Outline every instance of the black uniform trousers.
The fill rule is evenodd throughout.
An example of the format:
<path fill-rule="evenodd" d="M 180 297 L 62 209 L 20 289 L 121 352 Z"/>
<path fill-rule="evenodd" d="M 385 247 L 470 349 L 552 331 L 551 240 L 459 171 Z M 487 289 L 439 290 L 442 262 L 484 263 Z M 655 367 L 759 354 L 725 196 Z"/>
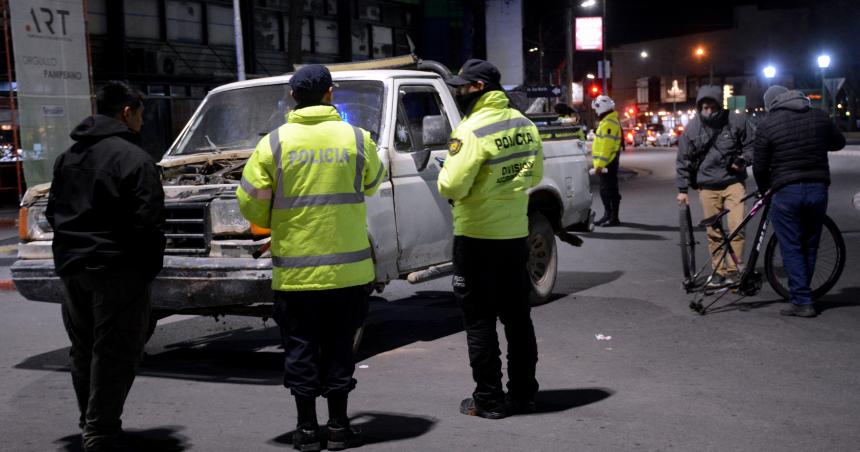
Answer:
<path fill-rule="evenodd" d="M 313 398 L 346 395 L 355 387 L 356 381 L 353 377 L 355 366 L 353 347 L 354 334 L 364 321 L 368 306 L 366 286 L 362 285 L 337 289 L 313 291 L 275 291 L 273 310 L 273 317 L 279 327 L 285 350 L 285 363 L 284 384 L 294 396 Z"/>
<path fill-rule="evenodd" d="M 606 172 L 599 174 L 600 188 L 600 194 L 602 202 L 605 206 L 610 206 L 607 210 L 613 210 L 617 209 L 617 205 L 620 204 L 621 196 L 619 188 L 618 177 L 620 155 L 620 151 L 616 156 L 606 167 Z"/>
<path fill-rule="evenodd" d="M 110 445 L 121 431 L 121 416 L 124 404 L 135 377 L 135 371 L 142 357 L 150 319 L 150 280 L 133 271 L 125 271 L 101 269 L 83 272 L 62 277 L 67 293 L 67 300 L 62 307 L 62 315 L 65 327 L 72 344 L 70 352 L 72 380 L 81 415 L 80 424 L 83 430 L 84 445 L 89 451 Z"/>
<path fill-rule="evenodd" d="M 499 344 L 496 329 L 497 318 L 502 321 L 507 342 L 508 382 L 507 386 L 510 397 L 518 401 L 531 401 L 539 388 L 535 376 L 537 357 L 537 347 L 528 298 L 530 285 L 527 269 L 528 251 L 526 238 L 506 240 L 479 239 L 462 236 L 454 236 L 454 265 L 453 290 L 463 310 L 470 365 L 476 385 L 473 397 L 478 405 L 490 408 L 504 402 Z"/>

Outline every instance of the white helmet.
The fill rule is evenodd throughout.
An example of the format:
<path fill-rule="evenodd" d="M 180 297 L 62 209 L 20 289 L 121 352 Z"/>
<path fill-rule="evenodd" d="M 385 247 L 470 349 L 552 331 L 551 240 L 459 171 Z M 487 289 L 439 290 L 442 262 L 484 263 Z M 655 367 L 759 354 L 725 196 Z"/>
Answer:
<path fill-rule="evenodd" d="M 615 109 L 615 104 L 613 100 L 609 97 L 605 95 L 599 95 L 592 101 L 591 106 L 599 116 L 607 112 Z"/>

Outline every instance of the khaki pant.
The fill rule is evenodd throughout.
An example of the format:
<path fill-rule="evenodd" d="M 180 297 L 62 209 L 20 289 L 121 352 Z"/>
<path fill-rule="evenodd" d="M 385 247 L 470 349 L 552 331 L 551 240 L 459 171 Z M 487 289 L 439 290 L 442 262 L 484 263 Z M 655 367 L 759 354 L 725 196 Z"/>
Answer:
<path fill-rule="evenodd" d="M 724 208 L 730 211 L 726 216 L 727 222 L 725 232 L 727 236 L 744 220 L 745 208 L 741 200 L 745 195 L 744 185 L 740 183 L 735 183 L 721 190 L 714 190 L 700 189 L 699 194 L 703 210 L 703 218 L 707 218 L 717 214 L 720 210 Z M 722 237 L 720 233 L 712 227 L 707 227 L 707 235 L 709 248 L 712 258 L 712 265 L 717 269 L 717 273 L 724 276 L 728 273 L 738 271 L 736 264 L 728 254 L 725 259 L 721 259 L 723 251 L 714 254 L 721 243 Z M 743 258 L 744 240 L 743 230 L 731 240 L 731 247 L 740 264 Z"/>

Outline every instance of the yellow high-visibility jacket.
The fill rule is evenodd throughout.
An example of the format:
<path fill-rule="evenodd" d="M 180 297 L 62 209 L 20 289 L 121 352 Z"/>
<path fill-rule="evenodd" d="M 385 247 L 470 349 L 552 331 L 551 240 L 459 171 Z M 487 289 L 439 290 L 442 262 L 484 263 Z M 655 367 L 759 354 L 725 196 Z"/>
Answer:
<path fill-rule="evenodd" d="M 601 120 L 595 133 L 595 137 L 592 146 L 592 151 L 593 165 L 595 168 L 608 166 L 617 156 L 620 150 L 622 137 L 620 124 L 617 112 L 612 111 Z"/>
<path fill-rule="evenodd" d="M 464 119 L 452 134 L 447 157 L 438 178 L 438 188 L 441 195 L 453 201 L 454 234 L 481 239 L 509 239 L 528 236 L 528 189 L 537 185 L 543 177 L 543 155 L 541 141 L 537 127 L 515 109 L 509 108 L 509 101 L 502 91 L 489 91 L 478 100 L 471 114 Z"/>
<path fill-rule="evenodd" d="M 333 106 L 321 105 L 291 111 L 287 117 L 288 122 L 261 139 L 244 168 L 241 183 L 236 192 L 241 213 L 254 224 L 271 229 L 272 289 L 285 291 L 336 289 L 364 284 L 373 280 L 375 276 L 367 230 L 365 196 L 371 196 L 385 177 L 385 169 L 377 155 L 376 146 L 368 132 L 344 122 Z"/>

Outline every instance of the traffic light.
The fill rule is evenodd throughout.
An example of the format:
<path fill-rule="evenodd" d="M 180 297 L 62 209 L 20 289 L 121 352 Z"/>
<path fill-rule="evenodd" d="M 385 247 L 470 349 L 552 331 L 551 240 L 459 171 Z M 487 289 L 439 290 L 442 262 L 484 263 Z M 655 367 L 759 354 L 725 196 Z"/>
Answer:
<path fill-rule="evenodd" d="M 599 84 L 594 83 L 590 85 L 589 91 L 592 97 L 596 97 L 600 95 L 601 93 L 601 88 Z"/>

